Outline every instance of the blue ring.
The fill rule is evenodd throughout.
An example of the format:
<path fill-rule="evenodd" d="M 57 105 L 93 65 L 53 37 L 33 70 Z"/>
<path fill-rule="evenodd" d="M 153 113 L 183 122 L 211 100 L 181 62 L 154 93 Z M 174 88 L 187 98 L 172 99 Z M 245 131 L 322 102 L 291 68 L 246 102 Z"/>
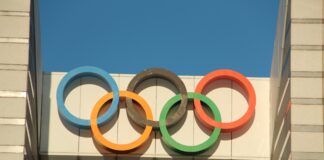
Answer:
<path fill-rule="evenodd" d="M 59 86 L 58 87 L 56 97 L 57 95 L 57 103 L 59 112 L 63 118 L 67 120 L 67 121 L 80 128 L 90 128 L 90 120 L 82 119 L 75 116 L 70 113 L 64 103 L 64 93 L 68 85 L 74 80 L 83 77 L 95 77 L 100 79 L 107 83 L 110 87 L 113 93 L 113 99 L 111 105 L 107 111 L 97 119 L 97 125 L 101 125 L 113 117 L 113 115 L 117 112 L 119 100 L 119 90 L 116 83 L 112 77 L 106 72 L 102 69 L 90 66 L 82 66 L 84 67 L 79 67 L 72 70 L 66 74 L 60 82 Z"/>

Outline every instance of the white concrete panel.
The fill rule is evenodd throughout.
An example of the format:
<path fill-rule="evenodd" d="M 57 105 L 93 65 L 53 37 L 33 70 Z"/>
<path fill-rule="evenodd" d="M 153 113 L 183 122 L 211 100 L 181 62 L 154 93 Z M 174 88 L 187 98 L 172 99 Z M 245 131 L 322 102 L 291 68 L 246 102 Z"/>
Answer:
<path fill-rule="evenodd" d="M 304 24 L 298 23 L 292 23 L 291 26 L 291 45 L 322 45 L 323 43 L 323 39 L 321 34 L 318 34 L 323 32 L 323 25 L 321 24 L 308 24 L 302 23 Z"/>
<path fill-rule="evenodd" d="M 127 154 L 129 155 L 126 154 L 124 155 L 117 155 L 119 156 L 114 159 L 119 160 L 154 160 L 156 159 L 151 157 L 153 156 L 149 157 L 142 157 L 147 155 L 138 156 L 134 155 Z M 111 160 L 111 158 L 107 158 L 110 160 Z M 105 160 L 107 160 L 106 158 Z"/>
<path fill-rule="evenodd" d="M 264 107 L 269 107 L 269 79 L 263 79 L 253 78 L 251 80 L 256 90 L 257 98 L 257 110 L 255 118 L 252 124 L 248 130 L 243 129 L 233 133 L 233 142 L 231 139 L 231 133 L 221 133 L 219 140 L 213 148 L 196 156 L 184 156 L 169 149 L 161 143 L 159 131 L 151 134 L 150 140 L 141 147 L 134 151 L 126 154 L 118 154 L 119 159 L 126 159 L 130 156 L 136 159 L 141 158 L 157 157 L 164 158 L 179 158 L 224 159 L 238 157 L 252 159 L 259 157 L 269 158 L 269 111 Z M 64 126 L 64 122 L 59 117 L 56 104 L 56 89 L 59 82 L 64 75 L 60 73 L 52 73 L 52 75 L 44 75 L 43 111 L 42 116 L 41 154 L 48 153 L 54 155 L 66 154 L 73 155 L 89 155 L 93 156 L 110 155 L 115 155 L 103 149 L 96 147 L 89 131 L 81 130 L 80 133 L 78 128 L 68 125 L 69 130 Z M 237 88 L 237 86 L 232 89 L 232 81 L 221 80 L 207 86 L 203 93 L 213 100 L 220 110 L 222 118 L 224 122 L 229 122 L 241 116 L 247 107 L 246 101 Z M 72 113 L 83 118 L 89 118 L 90 113 L 95 102 L 106 93 L 106 86 L 99 80 L 92 78 L 82 78 L 80 82 L 78 81 L 73 84 L 66 100 L 66 104 Z M 138 138 L 143 129 L 137 125 L 128 118 L 124 102 L 124 98 L 121 98 L 119 114 L 112 122 L 102 129 L 107 139 L 120 144 L 128 143 Z M 138 90 L 140 95 L 147 101 L 151 108 L 154 115 L 154 119 L 158 120 L 160 112 L 166 101 L 175 95 L 176 90 L 174 86 L 165 80 L 159 79 L 151 79 L 141 84 Z M 189 105 L 186 119 L 170 129 L 173 138 L 181 143 L 189 145 L 199 144 L 208 138 L 209 133 L 207 129 L 202 126 L 194 116 L 193 105 Z M 187 88 L 188 92 L 194 91 L 196 85 L 201 77 L 181 76 L 181 77 Z M 134 75 L 121 75 L 115 79 L 120 90 L 125 90 Z M 261 139 L 256 135 L 261 135 L 268 138 Z"/>
<path fill-rule="evenodd" d="M 313 50 L 315 51 L 305 50 L 292 50 L 291 57 L 291 71 L 323 71 L 323 63 L 322 65 L 323 57 L 323 52 L 321 51 Z"/>
<path fill-rule="evenodd" d="M 114 156 L 105 156 L 107 157 L 101 156 L 83 156 L 81 157 L 77 157 L 77 160 L 115 160 L 118 159 Z"/>
<path fill-rule="evenodd" d="M 3 146 L 9 145 L 7 146 L 24 145 L 25 143 L 25 125 L 16 125 L 0 124 L 0 146 L 5 145 Z"/>
<path fill-rule="evenodd" d="M 21 118 L 25 118 L 26 112 L 26 99 L 24 98 L 8 98 L 2 97 L 4 98 L 0 98 L 0 108 L 1 112 L 0 113 L 0 117 Z"/>
<path fill-rule="evenodd" d="M 0 153 L 0 155 L 1 159 L 6 160 L 23 160 L 24 158 L 24 153 L 2 153 L 4 152 Z"/>
<path fill-rule="evenodd" d="M 295 104 L 291 107 L 293 108 L 291 111 L 291 124 L 306 125 L 323 125 L 323 105 L 297 105 Z"/>
<path fill-rule="evenodd" d="M 323 88 L 322 90 L 323 84 L 323 79 L 321 78 L 292 78 L 291 81 L 291 97 L 294 98 L 322 98 L 323 96 Z"/>
<path fill-rule="evenodd" d="M 111 91 L 109 85 L 102 81 L 96 78 L 90 77 L 85 77 L 81 79 L 81 101 L 80 105 L 81 109 L 81 118 L 85 119 L 89 119 L 93 108 L 96 103 L 100 98 L 106 94 Z M 80 129 L 80 136 L 79 153 L 96 153 L 109 154 L 113 154 L 106 149 L 96 143 L 93 137 L 90 129 Z M 118 112 L 115 117 L 114 117 L 107 123 L 102 127 L 101 126 L 101 130 L 104 134 L 104 137 L 113 143 L 117 143 L 117 126 Z M 113 77 L 118 86 L 119 78 L 119 74 Z M 110 103 L 106 106 L 107 108 Z"/>
<path fill-rule="evenodd" d="M 120 104 L 120 110 L 118 120 L 118 143 L 123 144 L 129 143 L 139 138 L 144 129 L 135 123 L 128 117 L 124 100 L 122 100 Z M 140 91 L 139 94 L 142 98 L 144 98 L 152 110 L 153 115 L 155 112 L 154 107 L 155 109 L 156 99 L 156 79 L 150 79 L 140 84 L 140 85 L 136 91 Z M 152 132 L 148 141 L 140 147 L 129 154 L 134 155 L 142 155 L 151 156 L 155 154 L 155 142 L 154 138 L 155 136 L 154 132 Z M 120 75 L 120 79 L 119 88 L 121 90 L 126 90 L 129 83 L 133 77 L 133 75 Z M 119 154 L 119 156 L 124 156 L 123 154 Z M 154 118 L 156 117 L 154 114 Z"/>
<path fill-rule="evenodd" d="M 0 74 L 1 76 L 0 81 L 1 87 L 0 85 L 0 90 L 7 91 L 26 91 L 27 81 L 27 71 L 20 71 L 4 70 L 0 70 Z"/>
<path fill-rule="evenodd" d="M 270 150 L 269 133 L 270 135 L 269 126 L 269 115 L 270 110 L 269 101 L 269 80 L 266 78 L 262 78 L 252 79 L 251 77 L 250 81 L 255 89 L 256 97 L 256 108 L 255 112 L 254 119 L 250 120 L 249 123 L 242 128 L 236 131 L 232 131 L 232 157 L 270 157 Z M 247 99 L 245 97 L 247 96 L 243 89 L 237 84 L 233 82 L 232 99 L 232 103 L 233 111 L 232 113 L 233 117 L 233 121 L 241 117 L 246 111 L 248 107 Z"/>
<path fill-rule="evenodd" d="M 180 143 L 186 145 L 192 145 L 194 144 L 193 139 L 193 123 L 194 119 L 193 108 L 191 101 L 189 101 L 189 105 L 187 107 L 187 115 L 175 125 L 173 127 L 169 128 L 169 132 L 174 139 Z M 157 82 L 158 86 L 157 87 L 157 108 L 158 118 L 162 109 L 168 100 L 175 96 L 175 95 L 179 93 L 175 86 L 171 83 L 163 79 L 158 79 Z M 157 134 L 156 145 L 156 154 L 159 155 L 163 155 L 166 157 L 180 155 L 182 155 L 172 150 L 162 142 L 160 133 Z M 183 77 L 183 81 L 188 91 L 193 91 L 194 87 L 194 78 L 192 77 Z M 176 110 L 172 110 L 168 113 L 171 114 L 173 113 L 171 112 Z"/>
<path fill-rule="evenodd" d="M 324 148 L 324 143 L 323 145 L 324 139 L 324 134 L 321 132 L 291 132 L 291 147 L 292 145 L 291 151 L 294 152 L 323 152 Z"/>
<path fill-rule="evenodd" d="M 291 18 L 304 19 L 304 18 L 313 19 L 322 19 L 323 17 L 322 11 L 323 9 L 323 0 L 293 0 L 291 3 Z"/>
<path fill-rule="evenodd" d="M 57 108 L 56 93 L 57 87 L 64 74 L 53 74 L 49 75 L 45 74 L 43 77 L 43 98 L 42 109 L 41 132 L 41 138 L 40 151 L 41 153 L 61 154 L 59 153 L 78 154 L 78 141 L 79 129 L 69 124 L 59 117 L 58 109 Z M 68 106 L 68 110 L 73 114 L 79 117 L 80 107 L 80 87 L 79 89 L 80 80 L 75 80 L 66 91 L 70 91 L 67 96 L 65 102 L 66 106 Z"/>
<path fill-rule="evenodd" d="M 172 160 L 170 159 L 175 160 L 179 160 L 190 159 L 188 160 L 193 159 L 191 156 L 184 156 L 186 155 L 180 156 L 174 156 L 170 158 L 171 157 L 164 157 L 163 155 L 161 156 L 160 156 L 156 158 L 153 159 L 156 160 Z"/>
<path fill-rule="evenodd" d="M 59 160 L 57 159 L 62 160 L 83 160 L 81 157 L 80 159 L 76 156 L 63 155 L 53 156 L 52 155 L 48 157 L 42 157 L 41 160 Z"/>
<path fill-rule="evenodd" d="M 231 110 L 232 112 L 231 99 L 232 92 L 231 85 L 231 81 L 227 80 L 218 80 L 220 81 L 213 82 L 207 85 L 203 93 L 215 103 L 221 113 L 221 117 L 223 122 L 231 122 Z M 197 158 L 210 156 L 210 158 L 231 157 L 231 133 L 221 133 L 216 144 L 211 148 L 205 152 L 195 157 Z M 195 118 L 194 127 L 194 143 L 199 144 L 203 142 L 208 139 L 211 132 L 201 124 L 197 118 Z M 195 77 L 195 86 L 197 86 L 199 82 L 202 77 Z M 213 115 L 209 112 L 211 116 Z"/>
<path fill-rule="evenodd" d="M 0 29 L 1 27 L 0 33 L 0 37 L 11 37 L 18 38 L 16 37 L 23 38 L 28 38 L 29 36 L 29 21 L 30 17 L 29 16 L 25 17 L 19 16 L 0 16 Z"/>
<path fill-rule="evenodd" d="M 29 11 L 30 9 L 30 0 L 1 0 L 0 3 L 0 11 Z"/>
<path fill-rule="evenodd" d="M 10 43 L 0 43 L 0 52 L 1 50 L 0 59 L 0 63 L 3 64 L 23 64 L 27 65 L 29 57 L 28 59 L 29 51 L 28 53 L 29 45 L 29 44 Z M 2 2 L 1 0 L 0 3 Z"/>

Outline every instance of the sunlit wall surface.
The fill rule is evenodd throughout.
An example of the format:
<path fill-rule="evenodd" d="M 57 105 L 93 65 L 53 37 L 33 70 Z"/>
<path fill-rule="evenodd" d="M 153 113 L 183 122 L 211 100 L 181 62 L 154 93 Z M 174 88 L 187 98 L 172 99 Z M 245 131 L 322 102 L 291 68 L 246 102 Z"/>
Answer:
<path fill-rule="evenodd" d="M 56 100 L 56 91 L 58 83 L 66 73 L 42 73 L 39 40 L 38 9 L 36 0 L 1 0 L 0 5 L 0 159 L 28 160 L 51 159 L 133 159 L 144 158 L 148 159 L 157 158 L 219 159 L 316 159 L 320 160 L 324 158 L 324 150 L 323 71 L 324 67 L 323 52 L 323 0 L 279 0 L 279 11 L 270 78 L 261 78 L 253 77 L 249 78 L 256 91 L 257 101 L 255 116 L 247 125 L 240 129 L 229 133 L 222 133 L 217 143 L 211 148 L 205 152 L 193 155 L 185 155 L 171 150 L 161 143 L 161 136 L 158 131 L 152 133 L 149 141 L 137 150 L 124 154 L 111 152 L 96 145 L 89 130 L 76 128 L 66 123 L 58 114 Z M 218 105 L 224 122 L 230 122 L 240 117 L 247 108 L 246 96 L 240 87 L 231 81 L 222 80 L 207 87 L 210 92 L 205 93 Z M 70 112 L 83 118 L 89 118 L 92 106 L 109 88 L 96 79 L 90 78 L 82 78 L 75 81 L 67 94 L 66 103 Z M 140 135 L 142 129 L 131 121 L 127 116 L 122 100 L 119 113 L 103 129 L 107 139 L 117 143 L 123 143 L 130 142 Z M 192 103 L 188 108 L 186 118 L 170 130 L 179 142 L 189 145 L 197 144 L 207 139 L 210 133 L 199 122 L 195 117 Z M 157 119 L 164 103 L 176 92 L 173 85 L 161 79 L 151 79 L 143 84 L 140 94 L 147 100 L 153 111 L 154 118 Z M 189 91 L 193 91 L 202 76 L 191 76 L 180 76 Z M 121 74 L 112 74 L 120 89 L 125 89 L 133 75 Z"/>
<path fill-rule="evenodd" d="M 63 157 L 80 157 L 87 158 L 100 157 L 104 155 L 111 158 L 116 156 L 120 159 L 126 159 L 139 157 L 151 159 L 152 158 L 169 158 L 228 159 L 270 159 L 269 120 L 269 78 L 249 78 L 255 90 L 257 98 L 256 112 L 253 118 L 243 128 L 227 133 L 221 133 L 220 137 L 213 147 L 202 153 L 191 155 L 182 154 L 172 150 L 161 142 L 161 136 L 160 131 L 153 132 L 150 137 L 149 141 L 139 148 L 126 154 L 117 154 L 101 147 L 95 142 L 90 129 L 80 129 L 68 123 L 59 115 L 57 107 L 56 94 L 58 85 L 65 73 L 52 72 L 44 74 L 43 85 L 43 93 L 42 116 L 40 153 L 43 158 L 48 157 L 52 158 Z M 209 84 L 205 90 L 205 94 L 215 102 L 220 110 L 223 122 L 230 122 L 239 118 L 245 113 L 248 107 L 245 91 L 237 84 L 228 80 L 222 80 Z M 65 102 L 70 112 L 77 116 L 88 120 L 94 104 L 104 95 L 109 91 L 109 87 L 100 80 L 93 78 L 82 78 L 77 80 L 69 87 L 67 97 Z M 101 131 L 104 132 L 107 139 L 115 143 L 129 143 L 137 139 L 144 129 L 137 125 L 127 116 L 124 101 L 121 101 L 119 112 L 111 121 L 103 126 Z M 190 102 L 187 111 L 187 116 L 179 123 L 169 129 L 175 139 L 181 143 L 188 145 L 196 145 L 201 143 L 209 138 L 210 132 L 194 115 L 193 106 Z M 175 88 L 174 85 L 163 79 L 150 79 L 138 86 L 141 90 L 140 94 L 148 103 L 152 110 L 154 119 L 158 120 L 162 108 L 166 102 L 178 92 Z M 126 90 L 129 83 L 134 75 L 116 74 L 112 74 L 120 90 Z M 182 80 L 185 84 L 188 92 L 193 92 L 197 84 L 203 76 L 181 76 Z"/>
<path fill-rule="evenodd" d="M 291 154 L 293 159 L 323 159 L 324 154 L 323 113 L 323 49 L 323 11 L 324 1 L 320 0 L 312 0 L 308 1 L 304 0 L 292 0 L 291 3 L 290 38 L 290 50 L 291 90 Z"/>
<path fill-rule="evenodd" d="M 36 108 L 40 108 L 41 100 L 42 75 L 38 38 L 39 34 L 37 9 L 37 2 L 26 0 L 2 0 L 0 3 L 0 85 L 0 159 L 22 159 L 38 159 L 38 131 L 39 116 Z"/>
<path fill-rule="evenodd" d="M 280 0 L 279 13 L 277 25 L 277 31 L 272 66 L 270 90 L 271 119 L 272 159 L 324 159 L 323 134 L 323 22 L 323 0 Z"/>

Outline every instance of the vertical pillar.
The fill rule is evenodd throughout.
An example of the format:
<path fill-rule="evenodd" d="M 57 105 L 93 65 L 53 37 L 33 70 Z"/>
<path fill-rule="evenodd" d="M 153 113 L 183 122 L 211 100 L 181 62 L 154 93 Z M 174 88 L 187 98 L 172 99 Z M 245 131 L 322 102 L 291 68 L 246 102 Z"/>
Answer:
<path fill-rule="evenodd" d="M 291 145 L 292 159 L 323 159 L 324 155 L 324 136 L 323 127 L 324 123 L 323 116 L 323 56 L 323 12 L 324 0 L 291 0 L 291 80 Z"/>
<path fill-rule="evenodd" d="M 291 127 L 290 114 L 289 110 L 290 108 L 290 90 L 291 86 L 290 73 L 291 75 L 290 64 L 291 59 L 290 57 L 291 49 L 290 51 L 291 29 L 290 23 L 291 17 L 290 11 L 291 7 L 291 0 L 279 0 L 279 11 L 277 23 L 277 28 L 276 37 L 275 41 L 272 65 L 270 83 L 270 125 L 271 155 L 271 159 L 275 160 L 282 159 L 290 159 L 291 155 L 291 134 L 290 125 Z"/>
<path fill-rule="evenodd" d="M 38 159 L 37 146 L 38 133 L 37 124 L 37 107 L 40 103 L 38 96 L 38 92 L 40 85 L 36 85 L 41 78 L 40 76 L 41 70 L 39 60 L 39 51 L 36 45 L 38 39 L 36 34 L 37 26 L 34 19 L 34 1 L 26 0 L 1 0 L 0 3 L 0 132 L 0 155 L 1 159 L 11 159 L 15 160 L 30 159 Z"/>

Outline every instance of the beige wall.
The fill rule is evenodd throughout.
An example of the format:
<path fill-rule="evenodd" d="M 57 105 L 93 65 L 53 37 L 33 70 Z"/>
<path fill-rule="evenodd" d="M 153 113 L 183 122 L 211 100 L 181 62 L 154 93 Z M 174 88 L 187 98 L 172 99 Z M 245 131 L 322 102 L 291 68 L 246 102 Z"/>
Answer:
<path fill-rule="evenodd" d="M 37 82 L 41 84 L 41 72 L 40 55 L 37 42 L 38 42 L 38 36 L 37 32 L 38 28 L 36 21 L 34 12 L 36 11 L 33 6 L 37 6 L 37 2 L 28 0 L 0 0 L 0 73 L 1 77 L 0 84 L 0 153 L 0 159 L 13 160 L 20 160 L 25 159 L 29 160 L 38 159 L 38 152 L 37 131 L 38 127 L 37 122 L 37 104 L 40 108 L 39 93 L 41 85 L 35 85 Z M 31 31 L 30 29 L 30 24 L 34 25 Z"/>
<path fill-rule="evenodd" d="M 323 12 L 324 0 L 292 0 L 291 3 L 291 79 L 291 100 L 292 104 L 291 109 L 291 145 L 292 159 L 324 159 L 324 138 L 323 127 L 324 123 L 323 114 L 323 52 Z"/>
<path fill-rule="evenodd" d="M 212 159 L 220 158 L 225 159 L 270 159 L 269 122 L 269 78 L 250 78 L 256 92 L 257 98 L 256 113 L 253 121 L 243 129 L 230 133 L 222 133 L 220 137 L 219 144 L 206 152 L 196 156 L 183 156 L 161 145 L 160 133 L 156 132 L 151 135 L 152 141 L 128 155 L 137 157 L 142 153 L 141 157 L 174 158 L 193 158 L 204 159 L 208 157 Z M 81 130 L 68 124 L 64 124 L 64 120 L 60 119 L 55 98 L 57 86 L 59 82 L 65 73 L 50 73 L 44 75 L 43 84 L 43 94 L 41 144 L 40 153 L 44 158 L 48 156 L 54 158 L 60 155 L 79 155 L 84 158 L 87 156 L 101 156 L 99 149 L 104 154 L 110 156 L 116 156 L 116 154 L 96 148 L 88 130 Z M 88 118 L 93 104 L 108 91 L 105 90 L 106 85 L 94 78 L 81 78 L 72 85 L 72 91 L 67 95 L 66 103 L 72 113 L 83 118 Z M 221 112 L 223 121 L 229 122 L 240 117 L 247 108 L 247 103 L 245 97 L 240 93 L 241 88 L 229 81 L 219 81 L 208 87 L 216 89 L 207 94 L 218 106 Z M 143 87 L 148 87 L 139 93 L 148 101 L 154 115 L 156 120 L 165 102 L 174 95 L 173 91 L 174 87 L 166 81 L 161 79 L 153 79 L 143 84 Z M 111 126 L 109 130 L 105 135 L 109 140 L 118 143 L 126 143 L 136 139 L 140 135 L 135 129 L 143 130 L 128 119 L 125 108 L 122 104 L 119 114 L 108 126 Z M 189 145 L 197 144 L 202 142 L 209 137 L 198 125 L 190 104 L 187 116 L 183 124 L 175 126 L 172 130 L 180 129 L 172 136 L 177 140 L 182 143 Z M 125 90 L 133 75 L 114 74 L 114 77 L 120 89 Z M 186 86 L 188 91 L 194 91 L 195 86 L 200 80 L 201 76 L 181 76 Z M 127 155 L 118 155 L 119 159 L 123 159 Z"/>
<path fill-rule="evenodd" d="M 270 94 L 271 114 L 272 154 L 272 159 L 323 159 L 324 157 L 323 110 L 323 14 L 323 8 L 324 4 L 323 0 L 281 0 L 280 2 L 277 31 L 271 77 Z M 282 19 L 286 16 L 286 20 Z"/>
<path fill-rule="evenodd" d="M 0 71 L 1 78 L 0 83 L 0 111 L 1 109 L 0 118 L 0 155 L 1 159 L 7 159 L 20 160 L 24 159 L 25 142 L 26 112 L 29 108 L 26 104 L 27 94 L 27 82 L 29 46 L 29 21 L 30 1 L 26 0 L 1 0 L 0 3 Z"/>

